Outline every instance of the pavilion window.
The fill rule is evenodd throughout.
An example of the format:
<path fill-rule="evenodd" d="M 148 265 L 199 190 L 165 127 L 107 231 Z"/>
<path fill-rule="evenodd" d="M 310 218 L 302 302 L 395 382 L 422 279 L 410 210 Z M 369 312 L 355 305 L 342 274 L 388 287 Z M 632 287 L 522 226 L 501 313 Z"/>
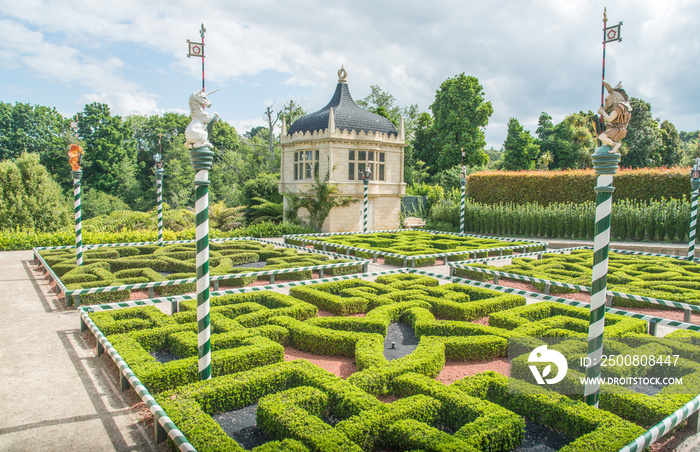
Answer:
<path fill-rule="evenodd" d="M 372 174 L 370 180 L 381 181 L 385 181 L 385 152 L 359 150 L 361 151 L 348 150 L 348 180 L 352 181 L 357 180 L 361 180 L 358 176 L 358 174 L 363 173 L 368 166 Z"/>

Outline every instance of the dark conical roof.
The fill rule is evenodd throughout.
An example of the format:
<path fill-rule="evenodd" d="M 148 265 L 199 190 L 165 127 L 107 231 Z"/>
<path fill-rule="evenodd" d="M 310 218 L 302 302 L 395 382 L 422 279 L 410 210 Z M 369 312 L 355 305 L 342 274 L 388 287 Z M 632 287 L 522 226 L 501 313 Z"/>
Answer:
<path fill-rule="evenodd" d="M 328 123 L 331 107 L 333 110 L 336 129 L 370 132 L 378 132 L 397 135 L 397 131 L 393 124 L 386 118 L 378 114 L 372 113 L 361 108 L 355 103 L 350 94 L 347 83 L 341 79 L 337 85 L 334 95 L 328 104 L 321 110 L 304 116 L 293 123 L 288 131 L 289 136 L 299 131 L 303 133 L 309 131 L 324 130 L 328 128 Z"/>

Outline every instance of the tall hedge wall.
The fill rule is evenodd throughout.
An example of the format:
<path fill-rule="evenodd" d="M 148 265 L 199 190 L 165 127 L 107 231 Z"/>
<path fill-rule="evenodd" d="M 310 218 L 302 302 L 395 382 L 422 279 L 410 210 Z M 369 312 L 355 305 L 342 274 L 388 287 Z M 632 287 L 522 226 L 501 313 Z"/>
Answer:
<path fill-rule="evenodd" d="M 517 204 L 534 203 L 545 205 L 552 203 L 581 203 L 595 200 L 594 190 L 596 178 L 594 171 L 590 170 L 501 172 L 489 171 L 471 174 L 467 181 L 468 197 L 479 203 L 492 204 L 512 202 Z M 677 199 L 690 196 L 690 183 L 689 168 L 645 168 L 630 170 L 620 169 L 615 176 L 613 184 L 615 188 L 614 199 L 648 200 Z"/>

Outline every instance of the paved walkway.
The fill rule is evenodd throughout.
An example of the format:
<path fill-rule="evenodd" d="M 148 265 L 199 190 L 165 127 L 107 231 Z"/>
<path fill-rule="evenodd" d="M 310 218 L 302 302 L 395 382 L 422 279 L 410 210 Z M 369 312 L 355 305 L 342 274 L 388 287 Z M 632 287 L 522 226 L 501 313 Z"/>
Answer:
<path fill-rule="evenodd" d="M 80 333 L 78 313 L 74 310 L 65 311 L 32 261 L 32 253 L 28 251 L 0 252 L 0 404 L 0 451 L 143 451 L 156 450 L 149 431 L 138 421 L 138 413 L 129 406 L 136 402 L 132 391 L 123 394 L 119 391 L 114 372 L 106 372 L 104 358 L 97 358 Z"/>
<path fill-rule="evenodd" d="M 49 289 L 48 282 L 33 263 L 31 251 L 0 252 L 0 375 L 3 383 L 0 387 L 0 451 L 140 451 L 165 450 L 154 445 L 152 428 L 140 423 L 140 407 L 132 408 L 139 401 L 132 391 L 120 392 L 116 372 L 106 354 L 99 358 L 79 330 L 79 316 L 75 310 L 64 310 L 61 303 Z M 697 435 L 685 441 L 676 451 L 700 451 L 700 439 Z M 370 264 L 370 271 L 386 270 L 385 266 Z M 447 267 L 432 269 L 439 273 L 446 272 Z M 575 245 L 565 244 L 558 246 L 552 242 L 552 248 Z"/>

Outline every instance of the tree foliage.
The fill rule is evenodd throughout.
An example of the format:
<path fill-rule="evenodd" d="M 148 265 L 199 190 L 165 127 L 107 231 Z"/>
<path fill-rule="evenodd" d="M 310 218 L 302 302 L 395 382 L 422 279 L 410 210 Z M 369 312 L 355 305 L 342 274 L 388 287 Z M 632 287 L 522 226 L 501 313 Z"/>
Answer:
<path fill-rule="evenodd" d="M 504 145 L 504 151 L 502 165 L 502 169 L 510 171 L 523 170 L 530 170 L 534 169 L 536 160 L 540 150 L 529 131 L 525 130 L 519 122 L 514 118 L 510 118 L 508 125 L 508 133 Z"/>
<path fill-rule="evenodd" d="M 283 107 L 280 113 L 280 118 L 284 120 L 288 129 L 292 124 L 298 119 L 306 115 L 306 111 L 291 98 Z"/>
<path fill-rule="evenodd" d="M 590 155 L 595 145 L 595 134 L 592 128 L 591 121 L 592 113 L 579 112 L 568 116 L 561 122 L 554 126 L 551 116 L 543 111 L 539 118 L 536 133 L 538 137 L 535 143 L 540 147 L 540 155 L 539 162 L 543 169 L 557 170 L 566 169 L 584 168 L 590 166 Z"/>
<path fill-rule="evenodd" d="M 13 229 L 17 228 L 30 229 L 40 232 L 52 232 L 70 223 L 71 206 L 67 198 L 63 195 L 59 186 L 50 176 L 41 162 L 38 154 L 23 153 L 15 161 L 7 160 L 0 162 L 0 229 Z"/>
<path fill-rule="evenodd" d="M 488 160 L 484 148 L 486 144 L 483 128 L 487 126 L 489 117 L 493 114 L 492 103 L 484 100 L 484 91 L 477 78 L 463 73 L 453 78 L 446 79 L 437 91 L 434 103 L 430 107 L 434 116 L 433 126 L 438 147 L 433 151 L 437 165 L 436 171 L 448 169 L 462 162 L 461 152 L 463 148 L 465 154 L 464 163 L 470 166 L 480 166 L 486 164 Z M 422 151 L 426 153 L 431 151 Z"/>
<path fill-rule="evenodd" d="M 628 150 L 627 154 L 623 155 L 620 162 L 620 166 L 630 168 L 638 168 L 652 166 L 660 166 L 662 161 L 662 144 L 661 133 L 657 121 L 652 117 L 651 110 L 651 104 L 637 98 L 631 97 L 632 112 L 627 134 L 623 142 L 626 146 Z"/>
<path fill-rule="evenodd" d="M 675 166 L 680 164 L 683 156 L 680 137 L 678 132 L 673 124 L 666 120 L 661 123 L 660 131 L 661 135 L 661 165 L 666 166 Z"/>

